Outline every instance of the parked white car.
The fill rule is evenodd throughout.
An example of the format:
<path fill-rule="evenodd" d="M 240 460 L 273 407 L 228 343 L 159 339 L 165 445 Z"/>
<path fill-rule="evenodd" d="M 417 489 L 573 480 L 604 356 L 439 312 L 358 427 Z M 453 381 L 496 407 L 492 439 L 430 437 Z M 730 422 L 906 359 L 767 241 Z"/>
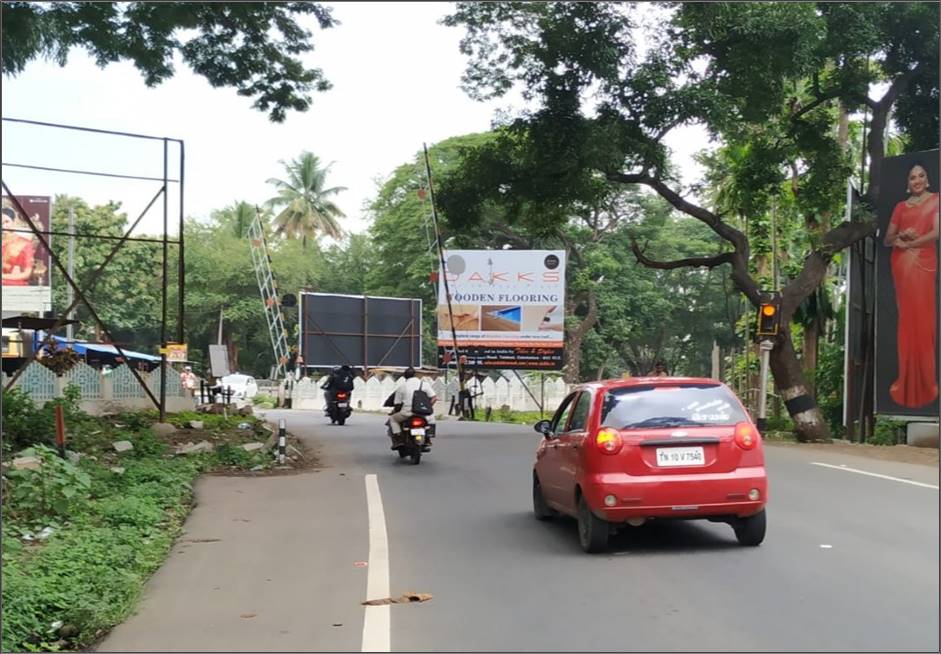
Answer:
<path fill-rule="evenodd" d="M 220 385 L 225 389 L 232 388 L 232 400 L 241 400 L 250 399 L 256 396 L 258 392 L 258 387 L 255 378 L 248 375 L 238 373 L 234 373 L 220 378 Z"/>

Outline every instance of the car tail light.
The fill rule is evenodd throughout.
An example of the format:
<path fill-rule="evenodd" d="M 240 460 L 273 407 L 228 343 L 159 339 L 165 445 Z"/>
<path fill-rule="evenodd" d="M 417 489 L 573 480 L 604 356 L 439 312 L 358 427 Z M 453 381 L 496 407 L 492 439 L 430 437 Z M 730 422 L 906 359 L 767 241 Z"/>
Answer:
<path fill-rule="evenodd" d="M 612 455 L 617 453 L 621 450 L 623 443 L 620 436 L 616 430 L 609 428 L 602 428 L 597 434 L 595 438 L 595 443 L 598 450 L 604 454 Z"/>
<path fill-rule="evenodd" d="M 412 418 L 410 423 L 412 427 L 419 427 L 424 426 L 425 422 L 422 418 L 414 417 L 416 418 Z"/>
<path fill-rule="evenodd" d="M 734 438 L 737 445 L 744 450 L 750 450 L 754 448 L 758 441 L 758 435 L 757 430 L 749 423 L 745 422 L 741 422 L 735 425 Z"/>

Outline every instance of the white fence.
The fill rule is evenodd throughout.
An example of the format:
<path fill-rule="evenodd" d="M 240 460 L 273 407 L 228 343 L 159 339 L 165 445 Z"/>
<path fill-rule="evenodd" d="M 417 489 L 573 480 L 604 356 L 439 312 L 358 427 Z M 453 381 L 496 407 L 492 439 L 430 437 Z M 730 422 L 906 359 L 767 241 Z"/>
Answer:
<path fill-rule="evenodd" d="M 81 361 L 61 377 L 57 377 L 50 369 L 34 360 L 17 380 L 13 387 L 26 392 L 39 407 L 46 402 L 61 396 L 65 387 L 71 384 L 79 387 L 81 408 L 89 414 L 96 415 L 118 411 L 153 408 L 153 404 L 130 369 L 124 363 L 106 374 Z M 191 393 L 182 389 L 178 373 L 171 368 L 167 376 L 166 401 L 167 411 L 174 412 L 191 409 L 194 405 Z M 161 370 L 157 368 L 152 372 L 137 371 L 154 396 L 159 398 Z M 4 373 L 0 378 L 5 388 L 9 378 Z"/>
<path fill-rule="evenodd" d="M 538 411 L 541 398 L 548 413 L 554 411 L 568 393 L 568 385 L 559 377 L 546 377 L 544 381 L 537 375 L 523 375 L 523 381 L 516 377 L 485 378 L 482 383 L 476 380 L 467 387 L 475 396 L 474 401 L 475 409 L 482 411 L 489 407 L 495 410 L 505 406 L 515 411 Z M 395 388 L 396 380 L 390 376 L 374 376 L 365 381 L 359 377 L 355 377 L 352 401 L 354 408 L 369 411 L 381 411 L 385 401 Z M 292 407 L 298 409 L 324 410 L 325 406 L 324 392 L 319 388 L 324 378 L 307 377 L 294 384 L 292 398 Z M 451 378 L 446 385 L 443 377 L 425 378 L 439 399 L 435 406 L 439 415 L 448 413 L 452 398 L 458 395 L 457 379 Z"/>

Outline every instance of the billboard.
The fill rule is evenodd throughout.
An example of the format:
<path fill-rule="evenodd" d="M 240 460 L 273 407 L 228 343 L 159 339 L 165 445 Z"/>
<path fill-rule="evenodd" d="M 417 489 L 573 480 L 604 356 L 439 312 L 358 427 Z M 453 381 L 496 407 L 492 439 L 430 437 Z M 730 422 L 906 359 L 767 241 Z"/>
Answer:
<path fill-rule="evenodd" d="M 459 350 L 469 367 L 540 370 L 561 370 L 563 363 L 565 287 L 565 252 L 561 250 L 497 250 L 454 250 L 445 252 L 446 276 L 451 298 L 450 312 L 443 276 L 439 275 L 438 303 L 437 310 L 439 367 L 452 363 L 455 331 Z"/>
<path fill-rule="evenodd" d="M 422 301 L 417 299 L 302 292 L 300 296 L 300 317 L 299 352 L 306 367 L 331 367 L 346 364 L 352 367 L 366 367 L 419 368 L 422 364 L 421 319 Z"/>
<path fill-rule="evenodd" d="M 28 223 L 8 196 L 2 196 L 2 312 L 7 313 L 51 312 L 50 256 L 30 229 Z M 50 228 L 50 198 L 46 196 L 15 196 L 39 231 L 48 232 Z M 49 234 L 44 234 L 45 238 L 49 241 Z"/>
<path fill-rule="evenodd" d="M 885 159 L 880 179 L 879 230 L 876 246 L 875 411 L 880 414 L 915 417 L 937 416 L 939 412 L 939 365 L 938 334 L 941 329 L 939 318 L 939 258 L 938 235 L 939 209 L 939 151 L 905 154 Z"/>

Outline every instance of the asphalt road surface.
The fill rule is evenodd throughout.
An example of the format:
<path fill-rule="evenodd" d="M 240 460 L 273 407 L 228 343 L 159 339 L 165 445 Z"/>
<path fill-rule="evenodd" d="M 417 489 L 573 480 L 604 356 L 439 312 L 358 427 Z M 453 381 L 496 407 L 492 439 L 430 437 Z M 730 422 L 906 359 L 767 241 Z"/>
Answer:
<path fill-rule="evenodd" d="M 287 418 L 288 428 L 318 449 L 326 467 L 306 474 L 258 478 L 206 477 L 197 486 L 198 504 L 169 560 L 148 584 L 139 611 L 98 646 L 101 651 L 851 651 L 939 651 L 939 504 L 938 467 L 885 462 L 833 453 L 770 446 L 765 449 L 769 475 L 768 536 L 760 548 L 739 547 L 728 525 L 700 522 L 650 524 L 618 534 L 607 554 L 587 555 L 580 550 L 574 520 L 536 521 L 531 512 L 531 465 L 539 437 L 530 427 L 441 421 L 433 450 L 415 467 L 391 452 L 380 416 L 355 413 L 345 427 L 334 427 L 317 411 L 269 411 L 267 419 Z M 427 602 L 363 607 L 360 602 L 411 592 L 432 594 Z"/>

